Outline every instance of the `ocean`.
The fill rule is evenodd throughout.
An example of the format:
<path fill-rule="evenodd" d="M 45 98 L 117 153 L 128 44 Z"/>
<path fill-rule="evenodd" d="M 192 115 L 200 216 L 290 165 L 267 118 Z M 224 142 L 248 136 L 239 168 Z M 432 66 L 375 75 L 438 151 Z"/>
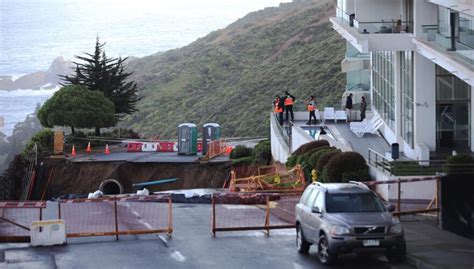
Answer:
<path fill-rule="evenodd" d="M 46 71 L 53 60 L 59 56 L 70 59 L 85 52 L 93 52 L 96 36 L 100 37 L 101 42 L 106 42 L 105 50 L 108 56 L 135 56 L 140 57 L 181 47 L 215 30 L 220 29 L 251 12 L 271 6 L 277 6 L 281 2 L 289 2 L 281 0 L 140 0 L 0 0 L 0 76 L 10 76 L 17 77 L 37 71 Z M 44 103 L 56 90 L 19 90 L 10 92 L 0 92 L 0 117 L 5 118 L 5 126 L 0 128 L 4 134 L 11 135 L 14 125 L 33 112 L 38 103 Z"/>

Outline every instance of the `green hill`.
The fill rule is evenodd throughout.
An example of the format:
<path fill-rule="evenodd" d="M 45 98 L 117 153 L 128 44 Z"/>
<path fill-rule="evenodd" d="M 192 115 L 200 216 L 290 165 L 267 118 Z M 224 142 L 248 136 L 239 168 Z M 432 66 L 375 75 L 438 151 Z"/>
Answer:
<path fill-rule="evenodd" d="M 273 97 L 287 90 L 297 97 L 296 110 L 303 109 L 303 99 L 312 94 L 316 96 L 320 103 L 340 97 L 345 85 L 345 77 L 340 71 L 340 62 L 345 52 L 345 44 L 331 28 L 328 17 L 335 13 L 333 1 L 327 0 L 313 1 L 298 1 L 251 13 L 222 30 L 215 31 L 185 47 L 130 61 L 128 68 L 134 72 L 133 79 L 137 81 L 142 99 L 138 106 L 140 111 L 126 118 L 121 125 L 132 128 L 148 137 L 157 135 L 163 138 L 175 138 L 177 134 L 177 125 L 184 122 L 192 122 L 201 125 L 207 122 L 216 122 L 222 125 L 224 136 L 258 136 L 267 135 L 269 131 L 269 114 Z"/>

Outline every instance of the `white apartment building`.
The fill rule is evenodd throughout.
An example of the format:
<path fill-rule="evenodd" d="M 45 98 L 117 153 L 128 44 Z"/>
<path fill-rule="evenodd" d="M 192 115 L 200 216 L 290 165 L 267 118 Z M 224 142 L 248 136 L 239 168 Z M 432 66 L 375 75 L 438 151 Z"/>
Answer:
<path fill-rule="evenodd" d="M 334 29 L 361 53 L 368 53 L 370 57 L 370 90 L 372 111 L 379 114 L 386 124 L 379 130 L 389 143 L 399 143 L 401 152 L 411 159 L 426 160 L 437 153 L 456 151 L 461 152 L 474 152 L 474 103 L 472 99 L 474 86 L 474 0 L 337 0 L 337 16 L 330 19 Z"/>

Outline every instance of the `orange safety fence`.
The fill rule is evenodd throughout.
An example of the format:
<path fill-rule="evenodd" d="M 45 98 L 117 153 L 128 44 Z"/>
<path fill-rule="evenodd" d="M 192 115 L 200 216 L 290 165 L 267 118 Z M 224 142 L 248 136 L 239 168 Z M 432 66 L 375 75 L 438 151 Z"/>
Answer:
<path fill-rule="evenodd" d="M 158 195 L 152 196 L 145 196 L 118 198 L 90 199 L 60 200 L 58 204 L 58 218 L 65 220 L 66 226 L 66 232 L 68 237 L 98 236 L 116 235 L 117 240 L 119 235 L 134 234 L 168 233 L 169 237 L 172 233 L 172 204 L 170 196 Z"/>
<path fill-rule="evenodd" d="M 261 193 L 249 194 L 244 194 L 238 193 L 238 198 L 231 202 L 227 199 L 221 199 L 220 195 L 212 195 L 211 224 L 211 233 L 215 236 L 216 232 L 237 231 L 260 230 L 265 230 L 268 236 L 270 230 L 275 229 L 286 229 L 295 227 L 295 206 L 300 196 L 282 196 L 274 194 L 265 194 Z M 251 199 L 253 203 L 246 202 Z"/>
<path fill-rule="evenodd" d="M 440 177 L 420 177 L 418 178 L 403 178 L 391 180 L 385 180 L 362 182 L 368 186 L 372 187 L 379 196 L 386 201 L 395 204 L 396 208 L 395 212 L 391 213 L 395 216 L 413 215 L 417 214 L 436 213 L 440 211 L 439 201 L 440 189 Z"/>
<path fill-rule="evenodd" d="M 231 172 L 231 178 L 229 188 L 231 192 L 303 192 L 306 185 L 306 181 L 303 170 L 299 164 L 289 171 L 282 171 L 275 168 L 274 172 L 270 172 L 269 174 L 261 174 L 260 170 L 258 176 L 251 176 L 243 178 L 236 178 L 236 175 L 234 171 Z"/>
<path fill-rule="evenodd" d="M 19 202 L 14 201 L 10 202 L 0 202 L 0 242 L 30 242 L 30 226 L 33 221 L 42 220 L 42 211 L 46 206 L 46 202 Z"/>
<path fill-rule="evenodd" d="M 210 159 L 214 158 L 218 156 L 226 153 L 227 145 L 225 141 L 223 140 L 215 140 L 208 143 L 208 150 L 206 154 L 206 158 L 209 159 Z"/>

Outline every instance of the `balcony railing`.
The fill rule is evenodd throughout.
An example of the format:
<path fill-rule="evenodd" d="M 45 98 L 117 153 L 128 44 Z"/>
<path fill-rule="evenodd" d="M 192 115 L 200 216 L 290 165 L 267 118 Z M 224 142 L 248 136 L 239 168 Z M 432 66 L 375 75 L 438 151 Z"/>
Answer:
<path fill-rule="evenodd" d="M 425 41 L 429 42 L 446 51 L 450 51 L 454 57 L 470 65 L 474 66 L 474 48 L 469 47 L 455 40 L 455 46 L 454 50 L 452 42 L 451 37 L 447 37 L 439 33 L 439 25 L 423 25 L 423 36 L 422 36 Z"/>
<path fill-rule="evenodd" d="M 402 21 L 397 19 L 393 19 L 389 21 L 384 20 L 371 22 L 361 21 L 355 19 L 355 15 L 351 15 L 346 13 L 340 8 L 336 8 L 336 17 L 341 18 L 343 23 L 358 30 L 359 33 L 366 34 L 372 34 L 409 33 L 413 33 L 412 23 L 408 21 Z"/>

